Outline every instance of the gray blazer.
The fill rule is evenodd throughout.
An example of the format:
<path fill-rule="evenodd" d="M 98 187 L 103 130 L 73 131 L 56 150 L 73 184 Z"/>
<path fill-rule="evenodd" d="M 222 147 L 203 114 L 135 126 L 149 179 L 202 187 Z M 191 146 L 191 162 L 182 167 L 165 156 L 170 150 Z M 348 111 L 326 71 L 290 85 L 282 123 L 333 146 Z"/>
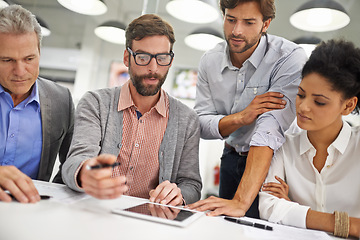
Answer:
<path fill-rule="evenodd" d="M 38 180 L 49 181 L 53 170 L 57 155 L 59 154 L 60 168 L 53 181 L 57 183 L 63 183 L 61 175 L 61 168 L 66 159 L 66 158 L 73 134 L 74 124 L 74 104 L 69 90 L 49 80 L 38 78 L 37 80 L 39 92 L 42 127 L 42 136 L 43 140 L 39 172 L 37 178 Z"/>
<path fill-rule="evenodd" d="M 76 185 L 75 174 L 77 169 L 81 163 L 83 161 L 103 153 L 118 155 L 121 147 L 123 121 L 123 112 L 117 110 L 121 87 L 110 88 L 87 92 L 80 101 L 76 110 L 74 135 L 67 159 L 62 169 L 63 181 L 71 188 L 78 191 L 83 191 Z M 187 203 L 192 203 L 200 199 L 202 185 L 199 170 L 199 140 L 200 136 L 198 116 L 194 111 L 176 99 L 169 96 L 169 118 L 167 126 L 159 151 L 159 183 L 168 180 L 178 185 L 184 198 Z"/>

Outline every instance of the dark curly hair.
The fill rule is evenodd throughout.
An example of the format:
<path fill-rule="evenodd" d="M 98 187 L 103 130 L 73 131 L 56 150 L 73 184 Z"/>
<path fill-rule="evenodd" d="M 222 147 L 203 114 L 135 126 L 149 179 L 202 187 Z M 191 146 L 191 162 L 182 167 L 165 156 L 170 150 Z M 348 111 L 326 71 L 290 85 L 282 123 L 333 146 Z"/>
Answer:
<path fill-rule="evenodd" d="M 223 14 L 225 14 L 225 9 L 231 9 L 235 8 L 238 4 L 242 3 L 251 2 L 255 2 L 259 3 L 261 14 L 262 12 L 263 17 L 263 21 L 265 21 L 269 19 L 274 19 L 275 17 L 275 7 L 274 0 L 220 0 L 220 8 Z"/>
<path fill-rule="evenodd" d="M 174 31 L 171 25 L 156 14 L 145 14 L 135 19 L 130 23 L 126 29 L 126 47 L 132 47 L 132 40 L 140 40 L 148 36 L 162 35 L 167 36 L 169 40 L 171 45 L 171 51 L 175 40 Z"/>
<path fill-rule="evenodd" d="M 354 112 L 359 113 L 360 95 L 360 49 L 355 47 L 353 43 L 345 40 L 330 40 L 326 42 L 322 42 L 317 46 L 304 66 L 302 73 L 302 78 L 311 73 L 317 73 L 326 78 L 331 85 L 333 90 L 342 93 L 344 99 L 348 99 L 352 97 L 356 96 L 359 100 L 355 109 Z"/>

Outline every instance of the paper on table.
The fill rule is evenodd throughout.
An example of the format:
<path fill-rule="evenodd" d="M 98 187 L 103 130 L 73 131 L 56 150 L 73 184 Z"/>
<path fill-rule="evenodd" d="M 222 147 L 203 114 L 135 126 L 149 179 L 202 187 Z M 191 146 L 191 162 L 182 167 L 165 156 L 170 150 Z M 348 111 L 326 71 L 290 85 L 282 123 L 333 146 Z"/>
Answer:
<path fill-rule="evenodd" d="M 51 196 L 50 201 L 54 201 L 69 204 L 85 199 L 90 197 L 85 193 L 80 193 L 72 190 L 65 185 L 35 180 L 33 180 L 33 182 L 38 191 L 40 195 L 47 195 Z"/>
<path fill-rule="evenodd" d="M 249 221 L 256 222 L 263 224 L 268 225 L 273 227 L 273 231 L 268 231 L 252 227 L 244 226 L 244 233 L 248 236 L 256 238 L 254 239 L 271 240 L 289 240 L 287 239 L 296 240 L 311 240 L 315 239 L 320 240 L 330 240 L 332 239 L 326 232 L 299 228 L 293 227 L 277 224 L 272 223 L 262 220 L 255 219 L 244 217 L 244 219 Z"/>

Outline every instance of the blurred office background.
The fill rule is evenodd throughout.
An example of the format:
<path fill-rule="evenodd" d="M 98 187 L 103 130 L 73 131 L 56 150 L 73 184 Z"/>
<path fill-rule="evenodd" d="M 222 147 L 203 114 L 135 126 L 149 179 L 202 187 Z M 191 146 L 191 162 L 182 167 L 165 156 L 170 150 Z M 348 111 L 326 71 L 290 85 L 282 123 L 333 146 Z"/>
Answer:
<path fill-rule="evenodd" d="M 174 47 L 175 58 L 164 87 L 169 93 L 177 97 L 192 108 L 194 104 L 196 76 L 197 66 L 202 55 L 207 48 L 212 47 L 211 40 L 219 41 L 223 37 L 222 28 L 222 16 L 218 6 L 218 0 L 92 0 L 0 0 L 0 7 L 9 4 L 19 4 L 28 9 L 37 16 L 42 25 L 50 30 L 49 35 L 44 37 L 41 50 L 40 75 L 68 87 L 72 92 L 75 105 L 86 91 L 120 84 L 127 79 L 126 69 L 122 64 L 124 45 L 122 41 L 122 32 L 109 34 L 113 39 L 104 40 L 95 33 L 95 29 L 100 26 L 110 26 L 123 28 L 135 18 L 144 13 L 156 13 L 165 19 L 174 27 L 176 40 Z M 276 18 L 272 21 L 268 32 L 300 43 L 316 43 L 321 40 L 327 40 L 333 38 L 342 38 L 353 41 L 360 48 L 360 29 L 358 25 L 360 21 L 360 0 L 275 0 L 276 8 Z M 217 189 L 214 183 L 215 168 L 219 163 L 223 147 L 223 142 L 219 140 L 201 140 L 200 147 L 200 159 L 201 173 L 204 185 L 203 197 L 212 194 L 216 194 Z M 314 18 L 307 19 L 299 15 L 295 16 L 292 21 L 300 17 L 300 24 L 313 23 L 315 28 L 307 30 L 303 27 L 290 22 L 291 15 L 299 9 L 308 9 L 312 3 L 318 6 L 325 4 L 336 10 L 341 15 L 334 20 L 345 20 L 345 24 L 332 22 L 330 14 L 321 6 L 323 11 Z M 189 45 L 190 38 L 203 37 L 205 33 L 210 34 L 210 40 L 204 40 L 194 44 L 197 49 Z M 359 117 L 350 116 L 349 121 L 355 125 L 359 125 Z M 206 13 L 199 12 L 208 8 L 211 14 L 209 21 L 204 21 Z M 180 5 L 185 2 L 185 16 L 191 19 L 185 19 L 180 16 L 182 12 Z M 92 9 L 99 11 L 94 13 L 88 13 Z M 198 5 L 190 7 L 191 2 Z M 189 37 L 193 32 L 198 35 Z M 102 32 L 109 30 L 103 27 Z M 74 8 L 80 6 L 80 11 Z M 200 15 L 200 19 L 193 18 Z"/>

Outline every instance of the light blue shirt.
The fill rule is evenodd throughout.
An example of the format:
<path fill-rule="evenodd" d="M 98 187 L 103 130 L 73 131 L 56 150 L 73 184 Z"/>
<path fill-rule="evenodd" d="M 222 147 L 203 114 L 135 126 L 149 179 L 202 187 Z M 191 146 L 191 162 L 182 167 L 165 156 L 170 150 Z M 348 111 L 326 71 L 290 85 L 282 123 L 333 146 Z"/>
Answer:
<path fill-rule="evenodd" d="M 0 84 L 0 165 L 13 165 L 31 178 L 36 179 L 38 174 L 42 148 L 42 131 L 39 96 L 37 83 L 36 81 L 29 97 L 14 107 L 13 101 L 9 93 L 4 91 L 3 87 Z"/>
<path fill-rule="evenodd" d="M 284 141 L 284 132 L 289 126 L 295 117 L 295 99 L 301 78 L 301 70 L 307 59 L 306 55 L 303 49 L 297 45 L 283 38 L 267 34 L 262 36 L 259 44 L 251 56 L 244 63 L 240 69 L 232 65 L 227 44 L 225 41 L 220 43 L 213 49 L 208 51 L 202 56 L 199 67 L 195 107 L 194 108 L 199 116 L 201 129 L 201 137 L 205 139 L 224 139 L 219 132 L 219 121 L 225 116 L 239 112 L 245 109 L 255 97 L 269 91 L 281 92 L 285 95 L 284 99 L 287 103 L 284 109 L 280 110 L 274 110 L 260 115 L 254 123 L 240 128 L 231 134 L 226 140 L 227 143 L 236 148 L 237 152 L 245 152 L 249 151 L 250 146 L 268 146 L 274 150 L 280 147 Z"/>

